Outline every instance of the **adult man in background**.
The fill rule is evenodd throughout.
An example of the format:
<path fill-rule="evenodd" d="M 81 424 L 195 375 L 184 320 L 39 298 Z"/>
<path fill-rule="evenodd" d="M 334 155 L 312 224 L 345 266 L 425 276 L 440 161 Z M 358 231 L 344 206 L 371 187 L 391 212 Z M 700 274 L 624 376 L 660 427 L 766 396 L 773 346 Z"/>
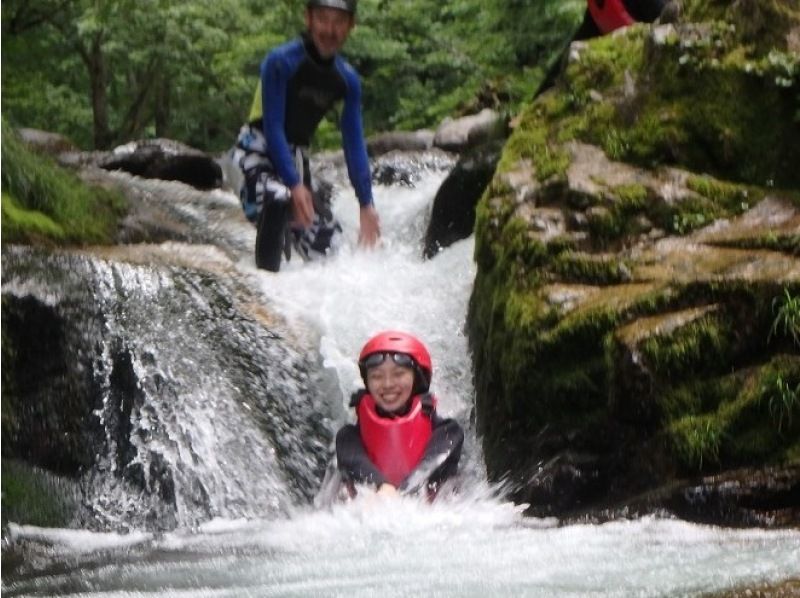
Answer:
<path fill-rule="evenodd" d="M 240 136 L 239 145 L 247 152 L 242 163 L 246 181 L 242 199 L 246 215 L 257 223 L 256 266 L 275 272 L 279 270 L 282 252 L 289 256 L 291 243 L 305 258 L 327 253 L 333 236 L 339 227 L 326 202 L 313 196 L 307 151 L 312 136 L 327 112 L 342 100 L 341 130 L 344 154 L 349 176 L 360 205 L 360 244 L 373 247 L 380 235 L 380 222 L 373 202 L 370 171 L 361 117 L 361 87 L 358 73 L 338 54 L 355 25 L 356 0 L 307 0 L 305 12 L 306 30 L 301 36 L 270 51 L 262 63 L 260 76 L 261 114 L 251 115 L 251 121 Z"/>

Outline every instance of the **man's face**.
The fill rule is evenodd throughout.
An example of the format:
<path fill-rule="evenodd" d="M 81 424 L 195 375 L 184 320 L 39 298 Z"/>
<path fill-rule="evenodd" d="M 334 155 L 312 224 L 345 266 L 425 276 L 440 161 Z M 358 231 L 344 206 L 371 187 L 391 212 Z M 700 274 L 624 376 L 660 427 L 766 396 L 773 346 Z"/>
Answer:
<path fill-rule="evenodd" d="M 320 55 L 324 58 L 331 58 L 341 49 L 354 25 L 354 16 L 345 11 L 327 7 L 315 7 L 306 9 L 305 18 L 308 31 L 312 40 Z"/>

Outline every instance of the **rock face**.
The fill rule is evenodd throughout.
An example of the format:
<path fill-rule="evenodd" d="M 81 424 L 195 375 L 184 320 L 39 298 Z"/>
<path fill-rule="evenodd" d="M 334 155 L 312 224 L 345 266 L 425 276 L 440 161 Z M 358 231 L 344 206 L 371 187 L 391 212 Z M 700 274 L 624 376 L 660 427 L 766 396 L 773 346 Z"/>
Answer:
<path fill-rule="evenodd" d="M 736 3 L 685 2 L 682 24 L 654 26 L 639 25 L 588 43 L 573 44 L 569 62 L 556 86 L 527 108 L 506 146 L 494 177 L 478 207 L 476 226 L 477 275 L 470 305 L 469 328 L 476 373 L 476 417 L 491 478 L 510 480 L 517 500 L 530 503 L 530 514 L 580 517 L 665 508 L 687 518 L 731 524 L 786 525 L 800 522 L 796 499 L 800 490 L 800 168 L 800 123 L 797 119 L 800 64 L 795 46 L 800 26 L 800 10 L 782 2 L 755 1 Z"/>
<path fill-rule="evenodd" d="M 131 174 L 147 178 L 180 181 L 200 189 L 212 189 L 222 185 L 223 175 L 221 165 L 210 156 L 200 151 L 171 140 L 161 139 L 154 139 L 129 143 L 100 158 L 97 165 L 107 170 L 123 170 Z"/>
<path fill-rule="evenodd" d="M 474 229 L 476 206 L 493 175 L 502 149 L 502 140 L 498 139 L 466 152 L 459 158 L 455 166 L 440 187 L 434 200 L 430 221 L 425 235 L 424 256 L 430 258 L 443 248 L 447 247 L 459 240 L 469 237 Z"/>
<path fill-rule="evenodd" d="M 437 127 L 433 140 L 433 146 L 452 152 L 462 152 L 470 148 L 474 148 L 494 139 L 505 137 L 506 129 L 505 122 L 498 113 L 488 108 L 479 113 L 455 119 L 447 119 Z"/>
<path fill-rule="evenodd" d="M 385 154 L 392 151 L 423 151 L 431 149 L 433 146 L 434 132 L 426 130 L 417 130 L 419 131 L 404 132 L 398 131 L 386 132 L 375 135 L 367 140 L 367 148 L 370 156 L 375 157 Z"/>

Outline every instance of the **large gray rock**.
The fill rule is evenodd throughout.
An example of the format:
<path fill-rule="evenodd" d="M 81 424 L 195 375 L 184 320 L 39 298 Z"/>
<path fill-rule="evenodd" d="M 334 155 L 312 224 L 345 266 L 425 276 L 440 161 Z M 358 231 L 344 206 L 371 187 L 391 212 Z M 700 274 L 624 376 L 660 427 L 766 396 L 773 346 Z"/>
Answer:
<path fill-rule="evenodd" d="M 506 127 L 504 119 L 496 112 L 486 107 L 480 113 L 455 119 L 447 119 L 437 128 L 433 142 L 433 146 L 452 152 L 461 152 L 484 143 L 492 139 L 505 137 Z"/>
<path fill-rule="evenodd" d="M 55 155 L 64 152 L 73 151 L 77 150 L 76 146 L 66 137 L 60 134 L 31 128 L 20 128 L 17 131 L 21 139 L 31 147 L 37 150 L 48 154 Z"/>
<path fill-rule="evenodd" d="M 427 130 L 411 131 L 412 132 L 397 131 L 387 132 L 378 134 L 371 137 L 367 140 L 367 148 L 370 156 L 375 157 L 382 155 L 394 150 L 405 151 L 422 151 L 430 149 L 433 145 L 434 136 L 434 132 Z"/>
<path fill-rule="evenodd" d="M 97 165 L 106 170 L 122 170 L 141 177 L 183 182 L 199 189 L 209 189 L 219 187 L 223 180 L 223 170 L 214 158 L 201 151 L 172 140 L 162 139 L 152 139 L 132 142 L 116 148 L 110 153 L 101 157 Z"/>

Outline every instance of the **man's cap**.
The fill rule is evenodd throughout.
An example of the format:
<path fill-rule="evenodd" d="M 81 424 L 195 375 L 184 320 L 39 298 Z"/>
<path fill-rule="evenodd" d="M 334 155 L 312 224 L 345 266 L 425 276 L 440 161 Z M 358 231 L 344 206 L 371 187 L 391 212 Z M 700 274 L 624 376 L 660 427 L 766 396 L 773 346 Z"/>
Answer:
<path fill-rule="evenodd" d="M 357 0 L 308 0 L 307 4 L 307 8 L 318 7 L 326 7 L 338 9 L 345 11 L 353 15 L 356 13 Z"/>

